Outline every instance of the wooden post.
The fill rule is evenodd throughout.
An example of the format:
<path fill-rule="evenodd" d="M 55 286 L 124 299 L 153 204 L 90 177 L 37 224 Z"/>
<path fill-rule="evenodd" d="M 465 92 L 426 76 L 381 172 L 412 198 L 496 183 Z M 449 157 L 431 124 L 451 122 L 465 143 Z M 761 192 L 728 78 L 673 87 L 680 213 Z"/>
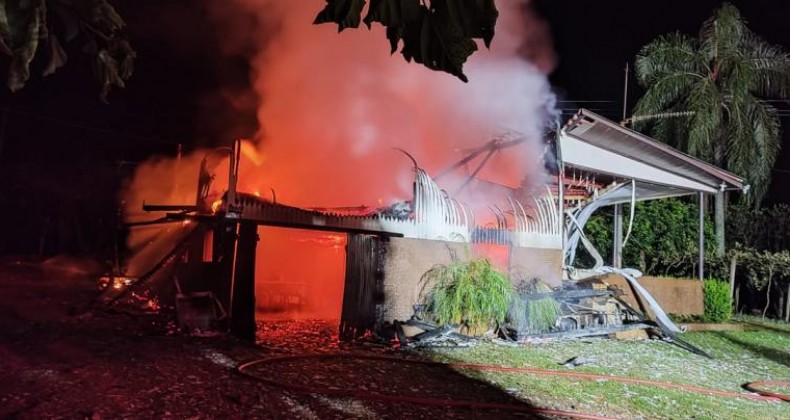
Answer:
<path fill-rule="evenodd" d="M 383 263 L 385 245 L 381 238 L 369 235 L 355 234 L 349 234 L 346 249 L 346 273 L 340 326 L 339 331 L 340 339 L 344 341 L 350 341 L 362 336 L 366 333 L 373 331 L 378 322 L 376 308 L 379 298 L 382 294 L 381 290 L 383 278 L 383 274 L 380 270 Z"/>
<path fill-rule="evenodd" d="M 232 300 L 230 327 L 231 334 L 247 341 L 255 341 L 256 326 L 255 321 L 255 278 L 256 250 L 258 239 L 256 222 L 242 221 L 239 227 L 239 232 L 235 264 L 235 271 L 233 275 Z"/>

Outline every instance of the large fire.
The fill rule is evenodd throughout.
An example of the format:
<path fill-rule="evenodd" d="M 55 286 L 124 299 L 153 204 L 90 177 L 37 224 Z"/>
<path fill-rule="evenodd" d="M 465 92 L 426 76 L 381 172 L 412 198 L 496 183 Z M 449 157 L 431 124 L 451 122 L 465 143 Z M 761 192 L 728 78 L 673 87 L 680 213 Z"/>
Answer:
<path fill-rule="evenodd" d="M 322 232 L 277 228 L 258 228 L 260 239 L 257 250 L 256 285 L 256 299 L 260 316 L 274 318 L 284 317 L 289 318 L 339 319 L 342 300 L 345 268 L 345 251 L 346 239 L 345 235 Z"/>
<path fill-rule="evenodd" d="M 442 171 L 497 135 L 514 132 L 528 140 L 519 145 L 493 154 L 477 177 L 509 187 L 533 189 L 541 182 L 540 141 L 552 109 L 550 90 L 545 73 L 553 63 L 544 25 L 530 14 L 526 1 L 499 1 L 500 18 L 491 51 L 482 47 L 464 67 L 470 81 L 466 85 L 450 75 L 434 72 L 391 55 L 382 28 L 347 30 L 338 35 L 334 26 L 310 24 L 324 1 L 234 0 L 240 17 L 254 17 L 259 25 L 247 35 L 258 50 L 249 58 L 253 69 L 252 86 L 260 99 L 258 114 L 260 129 L 242 149 L 238 189 L 289 205 L 306 207 L 367 206 L 376 207 L 411 198 L 413 174 L 410 162 L 394 148 L 406 150 L 432 175 Z M 261 285 L 279 282 L 305 284 L 307 292 L 342 297 L 342 284 L 323 280 L 342 276 L 343 265 L 324 257 L 320 247 L 291 246 L 302 235 L 293 231 L 264 231 L 259 248 L 257 278 Z M 125 196 L 127 208 L 139 210 L 141 202 L 194 202 L 199 161 L 207 155 L 215 171 L 213 200 L 218 200 L 227 184 L 227 153 L 216 151 L 200 151 L 175 161 L 157 160 L 141 166 Z M 488 217 L 487 205 L 505 202 L 500 190 L 469 187 L 463 199 L 478 212 L 478 223 Z M 475 166 L 472 162 L 440 180 L 448 190 L 461 184 Z M 156 240 L 157 234 L 135 234 L 129 242 L 135 246 Z M 340 245 L 330 241 L 320 246 L 335 250 Z M 223 21 L 228 22 L 227 4 L 222 3 Z M 237 30 L 227 43 L 239 42 Z M 127 220 L 140 216 L 129 211 Z M 326 290 L 330 283 L 341 290 Z"/>

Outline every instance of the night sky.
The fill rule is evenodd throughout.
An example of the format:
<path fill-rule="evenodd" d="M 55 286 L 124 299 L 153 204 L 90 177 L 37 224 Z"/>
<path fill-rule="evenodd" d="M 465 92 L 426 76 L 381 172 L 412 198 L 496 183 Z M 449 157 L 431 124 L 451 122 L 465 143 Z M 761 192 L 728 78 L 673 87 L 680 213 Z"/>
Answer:
<path fill-rule="evenodd" d="M 77 42 L 67 46 L 71 61 L 55 75 L 45 79 L 39 75 L 44 59 L 34 62 L 32 79 L 24 90 L 15 94 L 0 88 L 0 108 L 7 110 L 7 121 L 0 150 L 0 170 L 7 188 L 20 190 L 33 181 L 8 173 L 9 168 L 36 168 L 45 173 L 38 182 L 65 182 L 64 189 L 76 194 L 87 178 L 96 183 L 103 177 L 108 188 L 129 170 L 124 163 L 139 161 L 155 154 L 174 154 L 179 143 L 187 150 L 201 146 L 227 144 L 232 138 L 254 134 L 256 126 L 254 98 L 248 97 L 248 68 L 243 57 L 244 44 L 235 51 L 222 50 L 217 33 L 238 29 L 209 16 L 203 4 L 185 0 L 149 3 L 132 0 L 114 0 L 113 4 L 127 21 L 133 46 L 138 52 L 135 72 L 126 89 L 111 92 L 109 106 L 100 102 L 88 61 Z M 703 0 L 688 1 L 668 0 L 658 2 L 628 1 L 534 0 L 533 4 L 550 26 L 558 64 L 550 78 L 558 94 L 564 112 L 569 113 L 582 105 L 618 122 L 621 116 L 624 68 L 642 46 L 657 36 L 677 30 L 694 35 L 719 2 Z M 785 22 L 790 13 L 790 1 L 749 0 L 735 1 L 752 29 L 771 43 L 783 45 L 790 49 L 790 35 Z M 790 158 L 790 150 L 785 149 L 779 160 L 772 185 L 773 201 L 790 202 L 790 196 L 782 188 L 790 179 Z M 632 75 L 630 80 L 629 105 L 633 105 L 640 92 Z M 94 166 L 103 168 L 100 176 L 91 173 Z M 452 77 L 437 73 L 435 77 Z"/>
<path fill-rule="evenodd" d="M 577 107 L 585 107 L 616 121 L 622 120 L 622 108 L 625 66 L 627 61 L 633 65 L 634 58 L 642 46 L 658 36 L 676 31 L 695 36 L 702 24 L 722 2 L 704 0 L 686 1 L 670 0 L 649 2 L 643 1 L 601 1 L 539 0 L 534 4 L 550 24 L 559 65 L 549 79 L 560 93 L 560 99 L 569 101 L 560 104 L 568 113 Z M 790 32 L 786 30 L 786 21 L 790 14 L 790 1 L 749 0 L 730 2 L 738 7 L 751 29 L 772 44 L 782 45 L 790 51 Z M 767 202 L 790 202 L 790 193 L 785 186 L 790 182 L 790 128 L 790 117 L 784 117 L 782 121 L 784 128 L 783 149 L 777 161 Z M 629 80 L 629 111 L 642 92 L 632 74 Z M 787 103 L 774 103 L 778 109 L 790 109 Z"/>

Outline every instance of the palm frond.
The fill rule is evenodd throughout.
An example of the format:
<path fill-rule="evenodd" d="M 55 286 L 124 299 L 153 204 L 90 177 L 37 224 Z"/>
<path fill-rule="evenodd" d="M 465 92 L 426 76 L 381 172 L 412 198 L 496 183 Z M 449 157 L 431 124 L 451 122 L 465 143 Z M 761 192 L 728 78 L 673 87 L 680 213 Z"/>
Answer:
<path fill-rule="evenodd" d="M 701 52 L 707 57 L 710 62 L 716 62 L 725 57 L 735 54 L 742 50 L 744 45 L 744 36 L 751 33 L 747 26 L 738 9 L 730 3 L 724 3 L 721 7 L 717 9 L 711 17 L 703 23 L 699 37 L 701 45 Z"/>
<path fill-rule="evenodd" d="M 747 41 L 749 46 L 745 53 L 744 61 L 755 67 L 756 74 L 752 91 L 762 96 L 766 96 L 784 98 L 790 97 L 790 55 L 781 47 L 769 44 L 757 36 L 752 34 Z"/>
<path fill-rule="evenodd" d="M 633 127 L 639 130 L 647 130 L 655 136 L 695 156 L 712 162 L 746 178 L 751 186 L 751 202 L 758 206 L 768 189 L 771 171 L 780 147 L 780 121 L 774 108 L 759 98 L 790 98 L 790 54 L 780 47 L 769 44 L 748 29 L 745 21 L 736 7 L 726 2 L 704 23 L 697 39 L 674 34 L 659 38 L 643 47 L 637 58 L 637 75 L 641 84 L 646 87 L 646 93 L 638 102 L 634 112 L 638 115 L 674 112 L 694 112 L 691 117 L 643 121 Z M 696 79 L 688 73 L 697 74 Z"/>
<path fill-rule="evenodd" d="M 725 106 L 734 98 L 744 96 L 749 96 L 754 89 L 758 71 L 754 63 L 743 59 L 743 57 L 728 56 L 720 62 L 717 83 L 721 90 L 725 101 Z"/>
<path fill-rule="evenodd" d="M 750 201 L 758 206 L 764 198 L 770 183 L 771 169 L 774 164 L 780 148 L 781 129 L 780 122 L 775 108 L 760 101 L 754 97 L 745 97 L 740 112 L 728 121 L 730 135 L 727 138 L 728 167 L 732 170 L 745 176 L 751 186 Z"/>
<path fill-rule="evenodd" d="M 691 91 L 695 84 L 700 83 L 703 76 L 699 74 L 688 72 L 677 72 L 673 73 L 669 73 L 654 82 L 638 102 L 634 111 L 634 115 L 646 115 L 668 110 Z"/>
<path fill-rule="evenodd" d="M 725 126 L 723 130 L 721 140 L 725 147 L 726 165 L 729 169 L 749 179 L 748 172 L 749 162 L 753 161 L 757 155 L 756 151 L 747 137 L 751 130 L 751 123 L 748 119 L 749 117 L 748 106 L 748 99 L 742 96 L 733 97 L 728 105 Z"/>
<path fill-rule="evenodd" d="M 719 132 L 722 120 L 723 111 L 720 105 L 724 100 L 713 80 L 705 79 L 703 83 L 698 83 L 691 91 L 685 102 L 685 109 L 696 112 L 689 122 L 689 128 L 686 148 L 688 153 L 708 161 L 715 161 L 715 154 L 716 144 L 720 136 Z"/>
<path fill-rule="evenodd" d="M 635 65 L 638 82 L 643 86 L 650 86 L 668 75 L 685 72 L 694 73 L 701 73 L 705 65 L 700 59 L 695 42 L 691 37 L 678 33 L 673 33 L 656 39 L 643 47 L 637 55 Z"/>

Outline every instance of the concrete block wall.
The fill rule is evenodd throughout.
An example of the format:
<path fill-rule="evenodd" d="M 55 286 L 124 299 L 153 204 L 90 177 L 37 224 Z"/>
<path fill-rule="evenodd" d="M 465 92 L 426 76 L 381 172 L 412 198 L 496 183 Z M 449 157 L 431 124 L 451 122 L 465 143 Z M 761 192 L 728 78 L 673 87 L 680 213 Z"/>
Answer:
<path fill-rule="evenodd" d="M 699 280 L 684 279 L 663 277 L 644 276 L 637 279 L 656 300 L 666 313 L 681 315 L 704 315 L 704 304 L 702 284 Z M 636 309 L 640 309 L 637 301 L 629 284 L 622 276 L 611 274 L 604 277 L 604 281 L 623 290 L 625 294 L 622 299 Z"/>
<path fill-rule="evenodd" d="M 562 251 L 558 249 L 546 249 L 514 247 L 511 249 L 510 266 L 511 273 L 521 273 L 529 279 L 536 277 L 551 287 L 557 287 L 561 286 L 562 255 Z"/>
<path fill-rule="evenodd" d="M 421 290 L 425 287 L 430 290 L 431 285 L 424 285 L 421 280 L 424 273 L 437 264 L 445 264 L 451 262 L 451 252 L 460 258 L 465 258 L 469 255 L 476 256 L 485 256 L 489 252 L 495 254 L 490 256 L 495 266 L 504 271 L 518 270 L 529 278 L 537 277 L 551 285 L 559 285 L 561 270 L 561 250 L 522 248 L 515 247 L 508 250 L 503 246 L 477 246 L 463 243 L 404 238 L 391 238 L 387 244 L 386 258 L 384 266 L 384 282 L 381 321 L 406 320 L 412 316 L 414 304 L 419 302 Z"/>

